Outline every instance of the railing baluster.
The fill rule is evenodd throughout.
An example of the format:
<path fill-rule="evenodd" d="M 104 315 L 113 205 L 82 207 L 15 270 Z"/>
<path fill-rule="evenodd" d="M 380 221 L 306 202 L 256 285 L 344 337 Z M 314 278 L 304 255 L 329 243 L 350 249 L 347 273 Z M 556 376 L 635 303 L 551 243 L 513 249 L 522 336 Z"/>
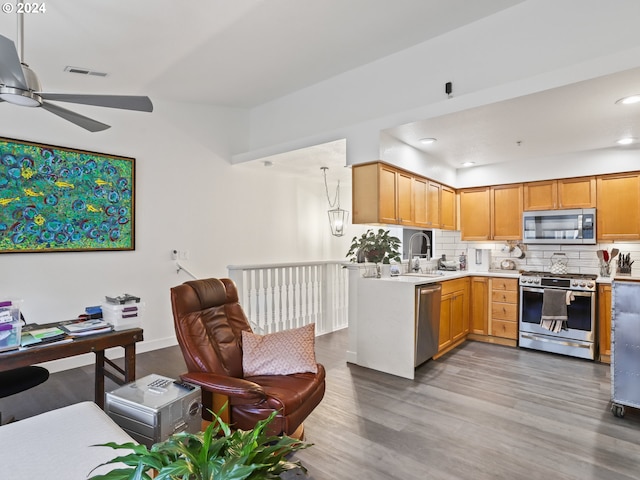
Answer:
<path fill-rule="evenodd" d="M 241 266 L 229 266 L 229 277 L 235 281 L 238 288 L 239 300 L 256 333 L 270 333 L 303 326 L 312 323 L 316 323 L 316 334 L 328 333 L 348 326 L 348 271 L 342 267 L 342 262 L 302 262 L 281 264 Z"/>

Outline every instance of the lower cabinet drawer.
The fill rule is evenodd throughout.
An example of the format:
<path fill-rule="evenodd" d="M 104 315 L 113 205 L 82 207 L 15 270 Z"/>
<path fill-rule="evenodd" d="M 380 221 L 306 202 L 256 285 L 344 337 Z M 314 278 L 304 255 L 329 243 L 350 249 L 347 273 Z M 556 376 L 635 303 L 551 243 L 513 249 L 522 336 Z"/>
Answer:
<path fill-rule="evenodd" d="M 492 302 L 512 303 L 516 304 L 518 300 L 518 291 L 492 290 Z"/>
<path fill-rule="evenodd" d="M 517 321 L 518 310 L 518 306 L 515 304 L 494 302 L 492 305 L 492 319 L 504 320 L 513 322 Z"/>
<path fill-rule="evenodd" d="M 491 335 L 501 337 L 512 339 L 517 339 L 518 330 L 518 326 L 517 322 L 498 320 L 494 319 L 492 322 L 492 328 Z"/>

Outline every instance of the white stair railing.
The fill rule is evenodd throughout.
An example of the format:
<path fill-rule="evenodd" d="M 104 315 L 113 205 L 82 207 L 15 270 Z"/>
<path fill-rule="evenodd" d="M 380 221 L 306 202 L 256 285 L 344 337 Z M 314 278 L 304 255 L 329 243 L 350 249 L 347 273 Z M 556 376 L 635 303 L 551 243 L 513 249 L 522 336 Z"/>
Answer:
<path fill-rule="evenodd" d="M 299 327 L 312 323 L 316 323 L 316 334 L 320 335 L 348 327 L 348 276 L 342 262 L 306 262 L 260 265 L 228 266 L 229 276 L 237 285 L 240 303 L 256 333 L 270 333 Z"/>

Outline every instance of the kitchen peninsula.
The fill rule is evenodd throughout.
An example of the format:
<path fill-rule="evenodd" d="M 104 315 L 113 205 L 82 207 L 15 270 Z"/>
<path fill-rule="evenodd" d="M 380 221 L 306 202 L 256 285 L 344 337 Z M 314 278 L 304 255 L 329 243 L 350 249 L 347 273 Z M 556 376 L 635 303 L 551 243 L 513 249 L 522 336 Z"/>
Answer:
<path fill-rule="evenodd" d="M 429 275 L 421 276 L 405 275 L 377 278 L 362 278 L 362 267 L 353 263 L 349 267 L 349 348 L 346 359 L 351 363 L 410 379 L 414 379 L 416 347 L 416 287 L 437 283 L 442 285 L 440 313 L 440 328 L 436 358 L 463 342 L 470 332 L 484 334 L 486 340 L 515 346 L 517 335 L 517 303 L 504 303 L 507 319 L 500 318 L 503 308 L 492 309 L 487 280 L 495 283 L 494 290 L 502 285 L 506 289 L 512 288 L 517 300 L 517 281 L 519 274 L 514 271 L 484 272 L 454 271 L 443 271 L 441 275 Z M 513 328 L 502 329 L 503 322 L 513 323 Z M 476 304 L 476 297 L 484 301 Z M 496 328 L 492 329 L 492 319 L 496 324 Z M 485 290 L 477 292 L 478 287 Z"/>

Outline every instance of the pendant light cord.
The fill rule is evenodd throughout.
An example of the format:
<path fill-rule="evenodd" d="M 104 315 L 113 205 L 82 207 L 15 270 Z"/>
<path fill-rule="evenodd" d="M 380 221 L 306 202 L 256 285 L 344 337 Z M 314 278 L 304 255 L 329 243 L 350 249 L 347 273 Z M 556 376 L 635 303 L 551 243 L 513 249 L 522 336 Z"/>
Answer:
<path fill-rule="evenodd" d="M 320 167 L 323 171 L 325 188 L 327 199 L 330 208 L 334 208 L 335 207 L 340 208 L 339 197 L 339 192 L 340 182 L 338 179 L 338 184 L 337 184 L 335 197 L 333 202 L 331 202 L 329 195 L 327 183 L 326 171 L 329 167 Z"/>

